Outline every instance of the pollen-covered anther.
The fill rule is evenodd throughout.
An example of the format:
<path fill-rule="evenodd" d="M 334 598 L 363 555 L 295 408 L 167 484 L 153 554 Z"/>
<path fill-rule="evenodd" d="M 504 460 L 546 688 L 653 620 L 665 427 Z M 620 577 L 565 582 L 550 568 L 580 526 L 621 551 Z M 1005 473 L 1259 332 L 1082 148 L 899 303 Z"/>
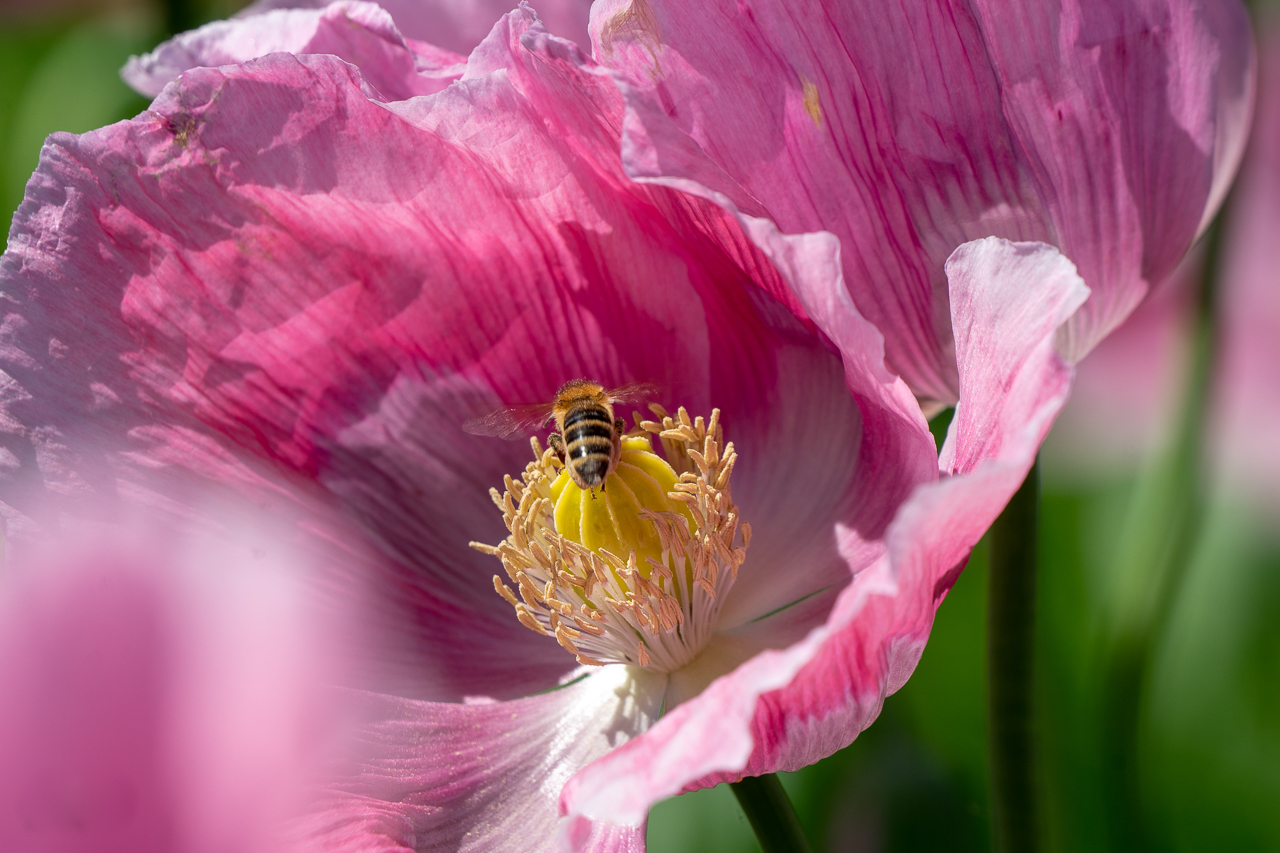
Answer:
<path fill-rule="evenodd" d="M 471 543 L 479 551 L 500 558 L 508 579 L 494 575 L 495 590 L 513 607 L 520 622 L 539 634 L 551 636 L 583 665 L 626 664 L 673 672 L 691 661 L 710 638 L 720 607 L 744 560 L 751 533 L 732 500 L 729 479 L 737 457 L 733 445 L 724 443 L 718 409 L 708 418 L 691 418 L 683 406 L 673 417 L 657 406 L 650 406 L 656 417 L 621 438 L 621 454 L 601 487 L 585 491 L 575 484 L 555 452 L 532 439 L 533 458 L 519 478 L 504 476 L 504 491 L 490 490 L 510 535 L 497 546 Z M 653 438 L 660 440 L 665 460 L 654 451 Z"/>

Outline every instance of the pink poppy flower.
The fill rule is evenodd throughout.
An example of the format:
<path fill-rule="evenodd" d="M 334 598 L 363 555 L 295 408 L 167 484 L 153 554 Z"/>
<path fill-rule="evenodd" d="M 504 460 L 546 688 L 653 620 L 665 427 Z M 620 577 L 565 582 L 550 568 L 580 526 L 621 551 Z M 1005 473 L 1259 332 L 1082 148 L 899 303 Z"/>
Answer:
<path fill-rule="evenodd" d="M 628 176 L 619 152 L 629 114 L 613 74 L 543 30 L 526 7 L 507 15 L 470 57 L 457 83 L 433 94 L 396 101 L 338 57 L 284 54 L 182 74 L 139 118 L 80 136 L 52 136 L 18 214 L 0 272 L 4 508 L 10 536 L 29 537 L 109 495 L 199 523 L 192 482 L 250 499 L 266 515 L 289 513 L 330 597 L 367 586 L 376 632 L 355 698 L 365 716 L 357 759 L 335 769 L 309 829 L 336 849 L 520 849 L 641 849 L 646 809 L 661 797 L 745 775 L 802 767 L 851 742 L 914 669 L 940 603 L 977 540 L 1019 484 L 1067 393 L 1072 373 L 1053 340 L 1088 294 L 1073 265 L 1048 245 L 988 238 L 963 244 L 946 262 L 960 402 L 940 456 L 911 389 L 885 367 L 885 339 L 846 296 L 837 238 L 826 232 L 786 236 L 770 221 Z M 548 531 L 548 499 L 574 491 L 547 481 L 527 446 L 466 434 L 460 425 L 499 406 L 548 401 L 562 382 L 583 375 L 610 385 L 654 383 L 653 402 L 719 421 L 669 425 L 665 461 L 632 436 L 599 505 L 627 494 L 623 466 L 645 471 L 663 488 L 636 487 L 631 514 L 601 524 L 603 533 L 662 564 L 612 565 L 587 526 Z M 467 543 L 499 541 L 512 532 L 507 567 Z M 486 492 L 525 469 L 530 480 L 504 484 L 515 501 L 497 509 Z M 577 519 L 600 508 L 579 495 Z M 798 317 L 824 317 L 825 337 Z M 530 583 L 550 564 L 546 587 Z"/>
<path fill-rule="evenodd" d="M 680 0 L 604 0 L 593 5 L 591 29 L 595 57 L 619 73 L 629 102 L 624 148 L 631 176 L 720 193 L 747 214 L 770 217 L 786 233 L 829 231 L 840 238 L 845 283 L 859 311 L 885 333 L 887 362 L 921 398 L 945 405 L 956 399 L 958 387 L 944 262 L 959 244 L 989 235 L 1054 244 L 1076 264 L 1092 295 L 1063 333 L 1064 350 L 1073 360 L 1082 357 L 1168 275 L 1221 202 L 1241 155 L 1248 126 L 1254 61 L 1247 14 L 1236 0 L 1073 0 L 1061 4 L 976 0 L 968 3 L 684 2 Z"/>
<path fill-rule="evenodd" d="M 262 530 L 250 536 L 241 524 L 233 537 L 182 538 L 152 530 L 61 531 L 58 547 L 12 549 L 0 583 L 0 848 L 11 853 L 53 853 L 92 850 L 107 853 L 199 853 L 203 851 L 279 851 L 287 847 L 289 821 L 305 808 L 307 787 L 313 784 L 339 718 L 323 684 L 333 672 L 330 639 L 340 627 L 330 618 L 321 626 L 311 618 L 296 564 Z"/>

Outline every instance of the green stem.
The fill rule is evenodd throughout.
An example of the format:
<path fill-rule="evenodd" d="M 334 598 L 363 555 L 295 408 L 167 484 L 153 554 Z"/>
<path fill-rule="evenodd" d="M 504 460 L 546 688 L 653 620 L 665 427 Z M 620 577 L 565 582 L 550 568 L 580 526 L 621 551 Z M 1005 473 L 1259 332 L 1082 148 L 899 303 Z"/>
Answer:
<path fill-rule="evenodd" d="M 1198 536 L 1204 503 L 1205 436 L 1216 350 L 1216 274 L 1222 227 L 1220 214 L 1205 237 L 1205 256 L 1193 323 L 1186 382 L 1171 442 L 1140 477 L 1119 546 L 1113 576 L 1116 580 L 1107 651 L 1103 701 L 1105 749 L 1114 788 L 1109 794 L 1113 849 L 1137 852 L 1151 845 L 1148 828 L 1144 825 L 1138 747 L 1142 709 L 1151 661 L 1181 587 Z"/>
<path fill-rule="evenodd" d="M 764 853 L 809 853 L 810 847 L 791 803 L 776 774 L 769 774 L 764 776 L 744 778 L 730 786 L 753 829 Z"/>
<path fill-rule="evenodd" d="M 1038 460 L 991 529 L 989 570 L 987 659 L 988 669 L 988 723 L 992 829 L 996 853 L 1027 853 L 1038 848 L 1038 829 L 1034 737 L 1034 643 L 1039 507 L 1039 467 Z"/>

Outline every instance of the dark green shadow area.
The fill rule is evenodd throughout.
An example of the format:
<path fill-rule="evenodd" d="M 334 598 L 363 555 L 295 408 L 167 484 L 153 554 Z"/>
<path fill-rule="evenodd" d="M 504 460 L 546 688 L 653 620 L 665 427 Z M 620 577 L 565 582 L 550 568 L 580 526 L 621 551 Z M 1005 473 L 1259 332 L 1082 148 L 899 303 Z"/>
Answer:
<path fill-rule="evenodd" d="M 118 75 L 128 56 L 148 51 L 162 40 L 171 23 L 183 29 L 228 16 L 245 4 L 236 0 L 184 0 L 158 8 L 145 5 L 109 12 L 62 13 L 51 16 L 0 17 L 0 215 L 6 240 L 12 216 L 23 199 L 26 184 L 37 165 L 41 147 L 47 135 L 59 131 L 81 133 L 132 117 L 145 110 L 150 101 L 131 90 Z"/>
<path fill-rule="evenodd" d="M 1188 567 L 1187 577 L 1153 662 L 1140 743 L 1148 825 L 1154 828 L 1153 849 L 1175 851 L 1225 850 L 1280 851 L 1280 719 L 1280 543 L 1273 522 L 1234 496 L 1217 496 L 1207 515 L 1203 538 Z"/>
<path fill-rule="evenodd" d="M 148 101 L 127 88 L 117 73 L 129 55 L 149 49 L 154 40 L 155 23 L 148 15 L 138 12 L 53 21 L 7 22 L 0 40 L 0 173 L 0 202 L 3 206 L 6 237 L 11 216 L 22 200 L 26 182 L 38 164 L 39 152 L 46 137 L 55 131 L 84 132 L 132 116 L 146 108 Z"/>

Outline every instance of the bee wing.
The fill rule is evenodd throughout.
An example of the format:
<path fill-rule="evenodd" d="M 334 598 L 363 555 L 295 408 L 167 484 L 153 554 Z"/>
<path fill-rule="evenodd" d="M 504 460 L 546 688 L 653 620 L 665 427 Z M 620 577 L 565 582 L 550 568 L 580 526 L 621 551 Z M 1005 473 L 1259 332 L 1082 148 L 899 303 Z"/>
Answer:
<path fill-rule="evenodd" d="M 633 403 L 642 402 L 657 395 L 661 389 L 653 383 L 632 383 L 607 392 L 609 398 L 612 403 Z"/>
<path fill-rule="evenodd" d="M 471 419 L 463 423 L 462 427 L 465 432 L 475 435 L 511 439 L 534 432 L 548 421 L 552 415 L 552 405 L 544 403 L 503 408 L 481 417 Z"/>

